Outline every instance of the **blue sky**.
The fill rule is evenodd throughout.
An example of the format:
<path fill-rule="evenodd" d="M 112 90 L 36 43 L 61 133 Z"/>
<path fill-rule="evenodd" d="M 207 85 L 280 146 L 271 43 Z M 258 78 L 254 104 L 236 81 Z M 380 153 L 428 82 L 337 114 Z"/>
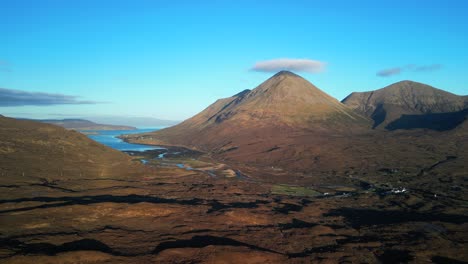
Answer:
<path fill-rule="evenodd" d="M 275 73 L 252 71 L 255 64 L 264 61 L 278 59 L 306 59 L 321 62 L 324 68 L 319 72 L 296 72 L 339 100 L 354 91 L 364 91 L 377 89 L 401 80 L 419 81 L 457 94 L 468 95 L 468 17 L 468 2 L 458 0 L 430 1 L 336 1 L 273 1 L 164 1 L 126 1 L 0 0 L 0 87 L 5 93 L 54 98 L 39 106 L 0 104 L 0 114 L 22 117 L 47 118 L 61 118 L 91 116 L 157 117 L 165 119 L 182 120 L 197 113 L 219 98 L 229 96 L 254 87 Z"/>

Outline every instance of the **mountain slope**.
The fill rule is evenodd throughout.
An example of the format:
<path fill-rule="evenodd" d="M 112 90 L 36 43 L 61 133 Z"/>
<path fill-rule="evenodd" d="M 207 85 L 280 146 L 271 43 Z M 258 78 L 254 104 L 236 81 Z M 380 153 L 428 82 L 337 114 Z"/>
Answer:
<path fill-rule="evenodd" d="M 293 170 L 309 170 L 313 167 L 318 170 L 329 170 L 348 165 L 342 160 L 346 158 L 351 163 L 360 162 L 360 157 L 353 155 L 347 155 L 343 154 L 344 143 L 348 144 L 350 135 L 356 134 L 369 133 L 371 125 L 370 120 L 358 114 L 296 74 L 281 71 L 251 91 L 247 90 L 228 98 L 220 99 L 195 116 L 173 127 L 145 134 L 128 135 L 123 137 L 126 141 L 137 143 L 163 145 L 179 145 L 208 152 L 218 159 L 257 166 L 276 166 L 287 167 Z"/>
<path fill-rule="evenodd" d="M 67 130 L 58 126 L 25 120 L 19 120 L 0 116 L 0 169 L 3 184 L 15 182 L 36 181 L 42 178 L 52 180 L 60 180 L 86 178 L 103 178 L 110 177 L 117 178 L 135 174 L 141 169 L 141 165 L 133 163 L 130 157 L 123 153 L 109 148 L 94 141 L 82 134 L 74 131 Z"/>
<path fill-rule="evenodd" d="M 448 130 L 454 128 L 461 121 L 459 112 L 468 107 L 468 101 L 466 96 L 460 96 L 420 83 L 409 81 L 402 81 L 375 91 L 365 92 L 356 92 L 351 94 L 342 101 L 344 104 L 353 109 L 358 113 L 366 116 L 374 120 L 373 128 L 385 128 L 389 130 L 415 128 L 429 128 L 437 130 Z M 445 117 L 438 114 L 447 113 Z"/>
<path fill-rule="evenodd" d="M 235 96 L 235 100 L 227 105 L 221 111 L 217 113 L 215 121 L 219 123 L 225 120 L 267 121 L 272 121 L 286 125 L 305 127 L 310 127 L 325 120 L 329 121 L 334 118 L 338 117 L 342 117 L 342 121 L 347 122 L 362 121 L 360 117 L 351 112 L 348 108 L 304 79 L 297 75 L 287 71 L 283 71 L 275 75 L 250 92 L 245 91 Z"/>
<path fill-rule="evenodd" d="M 285 71 L 278 73 L 251 91 L 247 90 L 228 98 L 220 99 L 200 113 L 176 126 L 145 135 L 129 136 L 128 139 L 143 141 L 148 140 L 155 143 L 183 145 L 198 148 L 206 151 L 223 150 L 228 146 L 241 145 L 248 142 L 254 142 L 267 137 L 275 138 L 276 142 L 283 140 L 292 134 L 307 131 L 313 131 L 317 133 L 336 133 L 340 131 L 351 131 L 364 129 L 369 126 L 369 121 L 356 113 L 332 97 L 328 95 L 298 75 Z"/>
<path fill-rule="evenodd" d="M 462 121 L 462 122 L 459 123 L 455 129 L 454 128 L 455 133 L 460 134 L 468 135 L 468 108 L 459 112 L 464 113 L 464 117 Z"/>

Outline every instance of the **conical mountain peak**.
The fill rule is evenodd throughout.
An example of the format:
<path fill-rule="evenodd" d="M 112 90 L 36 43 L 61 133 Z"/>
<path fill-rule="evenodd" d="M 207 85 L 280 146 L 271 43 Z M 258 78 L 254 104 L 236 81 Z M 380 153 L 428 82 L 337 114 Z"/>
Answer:
<path fill-rule="evenodd" d="M 266 150 L 271 149 L 270 139 L 274 138 L 274 142 L 290 142 L 295 135 L 303 135 L 309 133 L 316 135 L 341 135 L 366 131 L 371 125 L 369 120 L 353 111 L 300 76 L 287 71 L 280 71 L 252 90 L 245 90 L 233 96 L 218 100 L 196 115 L 175 126 L 152 133 L 151 138 L 159 144 L 172 144 L 188 146 L 218 153 L 246 153 L 252 151 L 260 154 L 257 143 L 263 142 L 267 145 Z"/>
<path fill-rule="evenodd" d="M 276 74 L 271 77 L 285 76 L 296 77 L 303 78 L 298 75 L 290 71 L 284 70 L 277 72 Z"/>
<path fill-rule="evenodd" d="M 309 82 L 302 77 L 301 76 L 289 71 L 280 71 L 265 81 L 265 83 L 271 80 L 272 81 L 282 81 L 286 80 L 293 81 L 298 81 Z"/>
<path fill-rule="evenodd" d="M 327 94 L 305 79 L 298 75 L 287 71 L 281 71 L 270 78 L 251 91 L 245 98 L 245 106 L 248 106 L 249 111 L 261 111 L 271 113 L 275 112 L 282 117 L 289 115 L 302 116 L 321 115 L 327 112 L 333 112 L 337 110 L 341 111 L 345 108 L 339 101 Z"/>
<path fill-rule="evenodd" d="M 311 83 L 300 76 L 291 72 L 287 71 L 280 71 L 252 90 L 252 94 L 270 93 L 271 94 L 275 92 L 283 91 L 282 96 L 303 96 L 309 94 L 313 90 L 320 90 Z M 326 94 L 321 91 L 323 94 Z"/>
<path fill-rule="evenodd" d="M 323 132 L 349 130 L 370 126 L 367 119 L 355 113 L 337 100 L 319 89 L 308 81 L 296 74 L 287 71 L 283 71 L 276 74 L 252 90 L 245 90 L 233 96 L 218 100 L 203 111 L 191 118 L 178 125 L 158 132 L 161 140 L 173 143 L 177 142 L 187 145 L 199 145 L 201 141 L 209 144 L 203 146 L 217 146 L 228 139 L 234 137 L 239 129 L 246 133 L 262 133 L 263 130 L 270 131 L 281 128 L 293 131 L 312 130 Z M 194 140 L 199 140 L 196 144 Z"/>

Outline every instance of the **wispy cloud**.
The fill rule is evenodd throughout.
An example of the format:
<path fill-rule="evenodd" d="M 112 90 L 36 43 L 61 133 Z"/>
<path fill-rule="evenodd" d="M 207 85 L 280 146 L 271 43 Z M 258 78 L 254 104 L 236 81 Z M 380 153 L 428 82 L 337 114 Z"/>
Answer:
<path fill-rule="evenodd" d="M 282 70 L 286 70 L 298 72 L 317 73 L 322 72 L 325 68 L 326 63 L 320 61 L 307 59 L 280 58 L 279 59 L 275 59 L 264 61 L 260 61 L 255 64 L 251 69 L 252 71 L 265 72 L 277 72 Z"/>
<path fill-rule="evenodd" d="M 439 70 L 442 68 L 442 65 L 440 64 L 424 65 L 420 65 L 411 64 L 404 66 L 400 67 L 396 67 L 382 70 L 377 72 L 376 75 L 382 77 L 387 77 L 400 74 L 401 73 L 405 71 L 416 72 L 431 72 Z"/>
<path fill-rule="evenodd" d="M 11 72 L 11 70 L 12 72 L 11 65 L 8 61 L 2 60 L 0 60 L 0 72 Z"/>
<path fill-rule="evenodd" d="M 55 94 L 39 92 L 32 92 L 17 90 L 10 89 L 0 88 L 0 107 L 24 106 L 28 105 L 35 106 L 60 105 L 75 104 L 97 104 L 101 102 L 85 100 L 79 100 L 80 96 L 75 96 L 60 94 Z"/>
<path fill-rule="evenodd" d="M 414 65 L 410 65 L 409 64 L 408 69 L 416 72 L 430 72 L 439 70 L 443 67 L 442 66 L 441 64 L 434 64 L 432 65 L 424 65 L 420 66 Z"/>
<path fill-rule="evenodd" d="M 384 77 L 392 76 L 393 75 L 397 75 L 401 73 L 402 72 L 402 68 L 396 67 L 398 68 L 393 68 L 381 70 L 382 71 L 377 72 L 377 76 Z"/>

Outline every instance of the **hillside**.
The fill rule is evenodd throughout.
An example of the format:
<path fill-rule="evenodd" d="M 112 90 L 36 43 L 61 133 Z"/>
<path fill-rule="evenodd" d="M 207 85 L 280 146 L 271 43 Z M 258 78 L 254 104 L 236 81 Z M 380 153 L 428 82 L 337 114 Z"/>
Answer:
<path fill-rule="evenodd" d="M 120 177 L 126 177 L 139 171 L 140 165 L 131 161 L 129 156 L 123 153 L 104 146 L 75 131 L 48 124 L 25 120 L 19 120 L 0 116 L 0 152 L 1 156 L 0 163 L 0 170 L 3 183 L 31 181 L 38 181 L 38 179 L 45 179 L 49 181 L 82 178 L 91 178 Z"/>
<path fill-rule="evenodd" d="M 358 113 L 370 118 L 374 121 L 373 128 L 384 128 L 389 130 L 419 128 L 427 128 L 437 130 L 449 130 L 454 128 L 463 121 L 464 114 L 463 110 L 468 107 L 468 101 L 466 97 L 460 96 L 420 83 L 409 81 L 402 81 L 378 90 L 367 92 L 356 92 L 351 94 L 342 101 L 344 104 L 353 109 Z"/>

